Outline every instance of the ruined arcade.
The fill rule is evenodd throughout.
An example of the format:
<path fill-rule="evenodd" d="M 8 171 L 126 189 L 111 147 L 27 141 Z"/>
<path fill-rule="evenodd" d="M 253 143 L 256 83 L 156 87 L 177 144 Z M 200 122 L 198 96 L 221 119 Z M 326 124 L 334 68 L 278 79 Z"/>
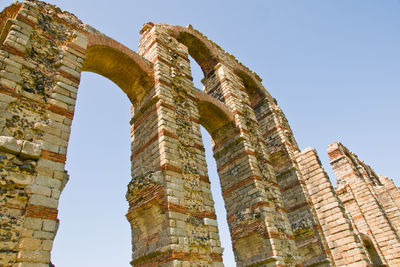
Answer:
<path fill-rule="evenodd" d="M 126 198 L 130 205 L 126 217 L 132 226 L 132 266 L 223 266 L 221 247 L 200 129 L 201 124 L 213 138 L 213 151 L 217 164 L 237 266 L 400 266 L 400 190 L 390 179 L 377 174 L 340 143 L 331 144 L 327 150 L 339 187 L 333 188 L 314 149 L 300 151 L 285 116 L 275 100 L 264 88 L 258 76 L 193 28 L 160 24 L 146 23 L 140 31 L 141 36 L 138 52 L 133 51 L 82 22 L 72 14 L 40 1 L 15 2 L 0 14 L 0 234 L 0 267 L 48 267 L 53 243 L 59 222 L 57 217 L 59 197 L 69 178 L 65 165 L 68 144 L 81 72 L 86 71 L 97 73 L 111 80 L 120 87 L 132 103 L 131 130 L 132 179 L 127 188 Z M 202 91 L 193 86 L 189 55 L 199 64 L 204 74 Z"/>

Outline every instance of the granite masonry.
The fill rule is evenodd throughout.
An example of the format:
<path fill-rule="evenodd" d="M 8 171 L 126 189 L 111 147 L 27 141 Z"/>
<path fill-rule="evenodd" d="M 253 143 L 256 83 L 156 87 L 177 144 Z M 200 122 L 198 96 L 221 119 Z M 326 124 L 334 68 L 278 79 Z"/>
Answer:
<path fill-rule="evenodd" d="M 68 143 L 80 79 L 82 71 L 95 72 L 115 82 L 126 94 L 132 104 L 131 130 L 132 146 L 132 179 L 125 194 L 130 206 L 126 216 L 132 227 L 132 266 L 223 266 L 221 246 L 200 129 L 200 124 L 211 134 L 237 266 L 400 266 L 400 190 L 390 179 L 377 174 L 339 142 L 330 145 L 328 151 L 333 169 L 338 179 L 337 189 L 333 187 L 314 149 L 300 151 L 285 116 L 275 100 L 262 86 L 260 77 L 191 26 L 186 27 L 148 23 L 142 27 L 138 53 L 133 51 L 82 22 L 72 14 L 40 1 L 16 2 L 2 11 L 0 17 L 0 267 L 48 267 L 53 243 L 59 222 L 57 217 L 59 197 L 69 178 L 65 165 Z M 200 65 L 204 75 L 202 91 L 194 87 L 190 69 L 189 54 Z"/>

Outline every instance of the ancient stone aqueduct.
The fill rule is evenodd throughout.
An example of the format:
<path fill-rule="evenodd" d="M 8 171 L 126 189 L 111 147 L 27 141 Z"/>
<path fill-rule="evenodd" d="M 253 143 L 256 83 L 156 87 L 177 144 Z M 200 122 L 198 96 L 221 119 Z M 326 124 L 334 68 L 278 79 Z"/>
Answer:
<path fill-rule="evenodd" d="M 138 52 L 134 52 L 82 22 L 71 14 L 51 5 L 37 1 L 25 1 L 6 8 L 0 15 L 0 224 L 0 266 L 37 267 L 49 266 L 51 249 L 58 226 L 57 209 L 60 195 L 69 177 L 64 167 L 81 71 L 95 72 L 112 80 L 124 91 L 132 103 L 131 133 L 132 141 L 132 177 L 126 196 L 130 207 L 126 216 L 132 226 L 132 266 L 222 266 L 222 253 L 199 125 L 205 126 L 213 140 L 213 149 L 223 193 L 237 266 L 400 266 L 400 191 L 389 178 L 380 176 L 339 143 L 330 144 L 328 151 L 333 168 L 338 180 L 338 187 L 334 190 L 314 149 L 299 150 L 287 120 L 273 97 L 264 89 L 258 76 L 193 28 L 149 23 L 143 25 Z M 204 90 L 200 91 L 193 86 L 189 60 L 189 54 L 197 61 L 204 73 Z"/>

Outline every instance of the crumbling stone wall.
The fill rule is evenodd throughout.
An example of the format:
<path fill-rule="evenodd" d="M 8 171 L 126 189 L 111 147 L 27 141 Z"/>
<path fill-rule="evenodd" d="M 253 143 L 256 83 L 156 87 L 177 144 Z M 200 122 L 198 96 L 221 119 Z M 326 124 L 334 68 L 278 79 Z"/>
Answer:
<path fill-rule="evenodd" d="M 393 187 L 393 182 L 386 178 L 380 177 L 373 171 L 371 167 L 359 160 L 357 156 L 340 143 L 334 143 L 329 146 L 328 151 L 332 167 L 338 180 L 338 187 L 336 191 L 338 195 L 352 219 L 359 233 L 366 237 L 364 240 L 368 240 L 369 245 L 373 246 L 381 261 L 391 266 L 395 266 L 400 263 L 399 212 L 397 201 L 395 196 L 399 194 L 399 189 Z"/>
<path fill-rule="evenodd" d="M 372 264 L 398 264 L 400 213 L 400 192 L 390 179 L 377 177 L 369 167 L 359 161 L 341 145 L 331 146 L 329 152 L 340 185 L 336 194 L 313 149 L 300 152 L 288 122 L 276 101 L 264 88 L 259 77 L 191 26 L 186 27 L 147 23 L 143 27 L 137 53 L 83 23 L 73 15 L 41 1 L 25 1 L 6 8 L 0 16 L 0 266 L 41 267 L 49 265 L 52 246 L 59 222 L 57 218 L 59 197 L 69 178 L 65 168 L 68 143 L 81 71 L 92 71 L 110 79 L 124 91 L 132 103 L 131 131 L 132 145 L 132 178 L 126 196 L 129 206 L 127 217 L 132 229 L 132 266 L 222 266 L 222 252 L 200 130 L 200 125 L 205 127 L 213 138 L 213 148 L 226 207 L 237 266 L 368 266 Z M 204 91 L 195 88 L 192 81 L 189 54 L 197 61 L 204 73 Z M 354 189 L 349 180 L 360 184 Z"/>
<path fill-rule="evenodd" d="M 345 207 L 338 197 L 326 173 L 322 167 L 321 163 L 315 150 L 308 148 L 297 154 L 297 159 L 303 179 L 305 185 L 311 197 L 311 205 L 316 209 L 316 214 L 326 238 L 327 243 L 334 263 L 339 266 L 346 266 L 353 264 L 360 266 L 369 266 L 371 262 L 362 244 L 359 234 L 353 225 L 353 221 L 346 211 Z"/>

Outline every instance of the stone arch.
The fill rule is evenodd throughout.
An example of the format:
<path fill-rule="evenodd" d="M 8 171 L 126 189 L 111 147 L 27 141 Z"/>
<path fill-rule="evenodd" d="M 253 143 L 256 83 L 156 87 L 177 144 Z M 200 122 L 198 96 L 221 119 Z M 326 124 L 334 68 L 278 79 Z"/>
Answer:
<path fill-rule="evenodd" d="M 210 134 L 212 136 L 216 137 L 215 135 L 216 131 L 224 127 L 229 127 L 229 125 L 234 125 L 234 117 L 230 110 L 221 102 L 209 95 L 201 91 L 197 91 L 196 94 L 197 101 L 197 105 L 199 112 L 200 117 L 199 122 Z"/>
<path fill-rule="evenodd" d="M 167 25 L 169 34 L 181 43 L 188 47 L 189 54 L 193 57 L 200 66 L 203 72 L 204 76 L 207 76 L 220 61 L 220 59 L 217 52 L 209 41 L 202 35 L 191 27 L 191 24 L 187 27 Z"/>
<path fill-rule="evenodd" d="M 154 87 L 154 81 L 151 63 L 147 62 L 136 53 L 111 38 L 104 35 L 89 33 L 87 33 L 88 43 L 85 55 L 86 57 L 83 66 L 82 71 L 90 71 L 101 75 L 111 80 L 115 83 L 126 93 L 132 104 L 136 104 L 141 101 L 146 94 Z"/>
<path fill-rule="evenodd" d="M 222 50 L 219 46 L 210 40 L 190 25 L 186 27 L 169 25 L 166 25 L 169 34 L 181 43 L 188 47 L 189 54 L 193 57 L 203 70 L 203 73 L 206 78 L 218 63 L 224 63 L 232 67 L 235 73 L 251 85 L 251 89 L 261 95 L 270 97 L 268 93 L 261 84 L 261 78 L 256 74 L 248 69 L 240 63 L 231 55 Z"/>
<path fill-rule="evenodd" d="M 242 81 L 246 91 L 249 97 L 251 104 L 252 107 L 256 106 L 260 102 L 265 99 L 272 100 L 273 102 L 273 98 L 269 94 L 264 88 L 259 80 L 256 79 L 253 75 L 248 73 L 245 69 L 240 66 L 236 66 L 236 68 L 234 68 L 234 73 L 239 77 L 240 77 Z"/>
<path fill-rule="evenodd" d="M 272 100 L 272 97 L 262 85 L 260 77 L 239 62 L 231 55 L 222 50 L 218 45 L 211 41 L 205 36 L 195 29 L 190 24 L 186 27 L 167 25 L 168 32 L 169 34 L 187 47 L 190 55 L 195 59 L 202 69 L 205 77 L 211 74 L 218 63 L 222 63 L 230 67 L 236 75 L 240 77 L 247 86 L 248 91 L 247 92 L 251 98 L 263 99 L 266 97 Z"/>
<path fill-rule="evenodd" d="M 364 246 L 372 263 L 373 263 L 373 266 L 386 266 L 383 262 L 379 254 L 372 241 L 366 234 L 362 233 L 360 233 L 360 236 Z"/>

